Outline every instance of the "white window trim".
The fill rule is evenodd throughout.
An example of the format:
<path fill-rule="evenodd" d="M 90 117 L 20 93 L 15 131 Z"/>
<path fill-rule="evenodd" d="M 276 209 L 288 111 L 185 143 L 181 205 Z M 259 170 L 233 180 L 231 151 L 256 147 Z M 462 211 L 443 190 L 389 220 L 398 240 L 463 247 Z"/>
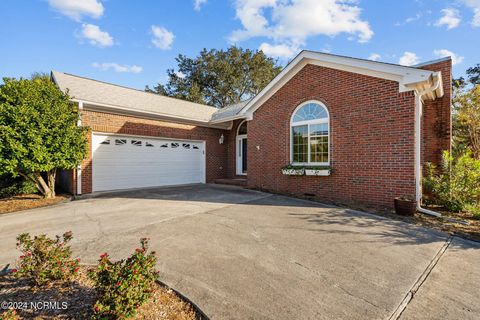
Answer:
<path fill-rule="evenodd" d="M 290 123 L 289 131 L 290 137 L 290 162 L 292 165 L 313 166 L 329 166 L 331 158 L 331 143 L 330 116 L 329 111 L 325 104 L 319 101 L 315 100 L 310 100 L 304 102 L 295 108 L 291 116 Z M 328 123 L 328 162 L 293 162 L 293 127 L 302 126 L 307 125 L 308 137 L 307 148 L 308 146 L 307 157 L 310 160 L 310 125 L 318 124 Z M 321 106 L 326 110 L 327 114 L 327 118 L 325 118 L 314 120 L 309 120 L 297 122 L 293 123 L 293 119 L 297 111 L 305 105 L 311 103 L 317 104 Z"/>

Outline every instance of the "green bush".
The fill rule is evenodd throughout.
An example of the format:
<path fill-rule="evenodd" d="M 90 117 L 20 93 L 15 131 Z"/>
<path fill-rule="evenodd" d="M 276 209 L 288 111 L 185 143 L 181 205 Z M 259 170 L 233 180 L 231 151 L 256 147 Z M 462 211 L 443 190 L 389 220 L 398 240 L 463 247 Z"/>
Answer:
<path fill-rule="evenodd" d="M 14 178 L 7 174 L 3 174 L 5 175 L 0 175 L 0 198 L 5 198 L 21 194 L 28 194 L 37 193 L 38 191 L 36 187 L 32 181 L 28 181 L 21 177 Z"/>
<path fill-rule="evenodd" d="M 56 235 L 56 239 L 51 239 L 43 234 L 33 238 L 27 233 L 22 234 L 17 237 L 17 246 L 22 253 L 19 260 L 18 269 L 12 270 L 17 278 L 25 277 L 30 278 L 35 284 L 41 286 L 52 280 L 70 281 L 75 276 L 79 269 L 79 265 L 80 259 L 71 260 L 71 249 L 68 244 L 72 238 L 72 232 L 65 232 L 62 237 Z"/>
<path fill-rule="evenodd" d="M 424 184 L 428 192 L 434 197 L 428 200 L 443 206 L 450 211 L 466 211 L 475 209 L 480 211 L 480 160 L 474 159 L 469 152 L 462 155 L 455 159 L 446 150 L 442 155 L 442 160 L 440 168 L 438 168 L 432 164 L 427 164 L 426 177 L 424 180 Z"/>
<path fill-rule="evenodd" d="M 476 203 L 478 204 L 469 204 L 465 206 L 465 211 L 466 211 L 471 214 L 477 219 L 480 219 L 480 203 Z"/>
<path fill-rule="evenodd" d="M 17 312 L 13 309 L 9 309 L 0 314 L 0 320 L 17 320 L 21 319 L 17 316 Z M 0 310 L 1 312 L 1 308 Z"/>
<path fill-rule="evenodd" d="M 148 247 L 148 239 L 144 238 L 141 241 L 141 248 L 137 248 L 133 254 L 128 259 L 115 262 L 110 261 L 108 254 L 104 253 L 100 257 L 99 263 L 96 270 L 89 270 L 89 277 L 94 281 L 94 285 L 98 295 L 98 298 L 94 306 L 95 319 L 119 319 L 132 317 L 140 306 L 150 299 L 153 288 L 158 278 L 158 272 L 155 271 L 156 259 L 154 252 L 147 253 Z"/>

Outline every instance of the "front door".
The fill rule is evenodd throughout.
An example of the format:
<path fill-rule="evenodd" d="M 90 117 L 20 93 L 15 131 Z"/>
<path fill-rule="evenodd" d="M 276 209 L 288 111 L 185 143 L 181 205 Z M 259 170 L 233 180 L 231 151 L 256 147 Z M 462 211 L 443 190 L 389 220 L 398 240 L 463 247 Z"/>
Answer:
<path fill-rule="evenodd" d="M 237 151 L 236 174 L 239 175 L 246 175 L 247 173 L 247 139 L 246 135 L 239 135 L 241 136 L 237 136 L 237 140 L 236 147 Z"/>

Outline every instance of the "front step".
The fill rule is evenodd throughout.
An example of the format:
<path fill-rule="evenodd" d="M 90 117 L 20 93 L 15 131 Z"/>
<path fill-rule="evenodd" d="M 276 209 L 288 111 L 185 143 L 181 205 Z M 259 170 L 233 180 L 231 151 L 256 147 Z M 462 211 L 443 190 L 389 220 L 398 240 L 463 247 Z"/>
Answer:
<path fill-rule="evenodd" d="M 243 178 L 236 178 L 232 179 L 216 179 L 215 182 L 216 184 L 233 185 L 237 186 L 246 187 L 247 185 L 247 180 Z"/>

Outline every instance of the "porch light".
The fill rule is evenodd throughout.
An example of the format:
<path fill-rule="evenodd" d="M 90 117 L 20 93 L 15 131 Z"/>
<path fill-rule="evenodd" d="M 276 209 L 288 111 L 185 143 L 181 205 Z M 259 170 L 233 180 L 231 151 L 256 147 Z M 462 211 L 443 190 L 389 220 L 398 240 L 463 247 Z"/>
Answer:
<path fill-rule="evenodd" d="M 219 139 L 219 144 L 223 144 L 224 142 L 224 136 L 222 133 Z"/>

